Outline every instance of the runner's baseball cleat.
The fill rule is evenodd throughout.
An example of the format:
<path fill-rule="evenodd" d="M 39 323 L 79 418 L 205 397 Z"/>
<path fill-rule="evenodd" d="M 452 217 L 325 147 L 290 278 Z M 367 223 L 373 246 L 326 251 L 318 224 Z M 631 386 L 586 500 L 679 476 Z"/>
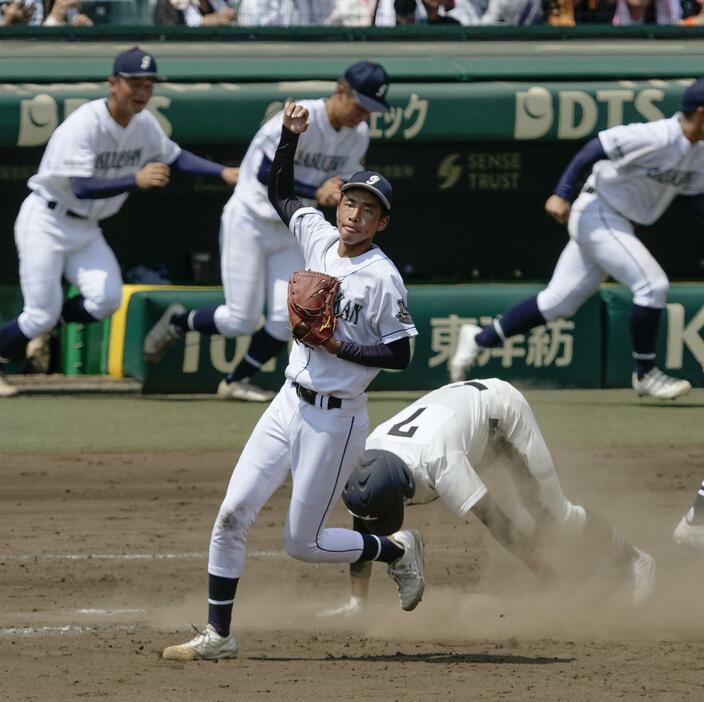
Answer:
<path fill-rule="evenodd" d="M 224 400 L 229 400 L 255 402 L 269 402 L 274 398 L 276 393 L 261 388 L 255 385 L 247 377 L 241 380 L 228 383 L 225 378 L 219 383 L 217 391 L 217 398 Z"/>
<path fill-rule="evenodd" d="M 692 524 L 694 513 L 693 507 L 684 515 L 673 532 L 673 539 L 678 546 L 686 547 L 697 551 L 704 555 L 704 524 Z"/>
<path fill-rule="evenodd" d="M 420 533 L 416 530 L 404 530 L 395 533 L 389 537 L 393 542 L 404 549 L 404 554 L 388 566 L 388 574 L 397 583 L 402 610 L 412 611 L 421 600 L 424 590 L 424 544 Z"/>
<path fill-rule="evenodd" d="M 151 363 L 157 363 L 165 356 L 168 350 L 176 344 L 176 342 L 184 336 L 183 332 L 172 324 L 171 320 L 173 316 L 185 313 L 185 308 L 179 303 L 174 303 L 169 306 L 149 332 L 145 338 L 143 346 L 143 351 L 144 359 Z"/>
<path fill-rule="evenodd" d="M 460 329 L 456 351 L 449 364 L 449 372 L 451 382 L 458 382 L 465 379 L 468 370 L 473 365 L 482 349 L 475 341 L 477 335 L 482 331 L 479 326 L 472 324 L 465 324 Z"/>
<path fill-rule="evenodd" d="M 238 647 L 233 635 L 221 636 L 212 625 L 208 624 L 205 629 L 197 634 L 193 639 L 186 643 L 165 648 L 162 654 L 162 659 L 177 661 L 210 660 L 217 660 L 237 657 Z"/>
<path fill-rule="evenodd" d="M 6 397 L 10 397 L 17 396 L 18 392 L 17 388 L 10 384 L 0 372 L 0 398 Z"/>
<path fill-rule="evenodd" d="M 634 587 L 632 599 L 633 605 L 637 607 L 643 604 L 651 595 L 653 590 L 655 578 L 655 561 L 653 557 L 634 546 L 638 556 L 633 562 L 631 567 L 634 579 Z"/>
<path fill-rule="evenodd" d="M 687 380 L 675 378 L 664 373 L 656 367 L 654 367 L 639 379 L 634 372 L 632 376 L 632 386 L 634 391 L 640 396 L 650 396 L 659 399 L 675 399 L 688 393 L 693 388 Z"/>

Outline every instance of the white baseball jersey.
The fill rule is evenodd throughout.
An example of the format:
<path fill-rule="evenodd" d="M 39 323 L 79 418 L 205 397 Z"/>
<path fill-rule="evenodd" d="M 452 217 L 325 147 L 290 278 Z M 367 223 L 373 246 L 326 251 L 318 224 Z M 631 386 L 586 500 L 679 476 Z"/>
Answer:
<path fill-rule="evenodd" d="M 310 113 L 310 124 L 306 132 L 300 136 L 294 160 L 294 179 L 316 189 L 331 177 L 336 176 L 346 179 L 354 173 L 362 169 L 361 162 L 365 155 L 369 144 L 368 125 L 363 122 L 353 128 L 334 129 L 327 116 L 325 99 L 299 101 L 299 105 L 306 107 Z M 233 196 L 238 205 L 245 207 L 260 217 L 278 222 L 280 218 L 269 201 L 266 186 L 256 178 L 264 157 L 273 161 L 282 131 L 282 111 L 263 124 L 252 141 L 241 164 L 238 183 Z M 312 205 L 313 201 L 302 198 L 303 204 Z"/>
<path fill-rule="evenodd" d="M 171 163 L 180 155 L 180 147 L 167 137 L 152 114 L 146 109 L 132 117 L 127 127 L 120 126 L 109 113 L 106 99 L 99 99 L 84 104 L 71 114 L 53 133 L 47 145 L 37 173 L 29 179 L 27 186 L 46 201 L 56 201 L 66 208 L 91 220 L 100 220 L 115 214 L 126 200 L 128 193 L 100 199 L 79 199 L 72 193 L 69 177 L 96 177 L 112 179 L 136 173 L 149 162 Z"/>
<path fill-rule="evenodd" d="M 338 317 L 335 338 L 363 345 L 391 342 L 418 334 L 407 307 L 407 293 L 400 274 L 388 257 L 375 245 L 365 253 L 353 258 L 338 256 L 339 231 L 325 220 L 321 212 L 313 208 L 301 208 L 291 217 L 290 228 L 302 249 L 307 269 L 332 275 L 342 282 L 336 305 Z M 294 342 L 285 374 L 287 378 L 319 393 L 344 398 L 353 398 L 361 395 L 379 372 L 378 368 L 364 366 L 341 359 L 322 349 L 315 350 Z"/>
<path fill-rule="evenodd" d="M 521 456 L 528 471 L 536 483 L 538 501 L 558 522 L 570 528 L 581 529 L 585 518 L 584 509 L 571 503 L 562 491 L 550 453 L 527 401 L 520 392 L 507 382 L 494 378 L 447 385 L 426 395 L 374 430 L 367 440 L 366 448 L 391 451 L 407 463 L 416 481 L 416 492 L 408 504 L 429 502 L 438 497 L 458 517 L 464 516 L 488 490 L 473 466 L 480 466 L 492 432 L 501 437 Z M 514 500 L 510 500 L 501 506 L 526 534 L 533 533 L 536 521 Z"/>
<path fill-rule="evenodd" d="M 645 225 L 652 224 L 661 216 L 677 195 L 691 195 L 704 192 L 704 145 L 700 142 L 693 144 L 684 136 L 678 114 L 670 118 L 647 123 L 638 123 L 614 127 L 600 132 L 598 136 L 609 159 L 596 162 L 588 181 L 596 190 L 599 196 L 617 212 L 630 221 Z"/>
<path fill-rule="evenodd" d="M 489 438 L 490 420 L 487 404 L 482 396 L 484 392 L 471 385 L 455 384 L 440 388 L 424 396 L 376 428 L 367 439 L 366 448 L 390 451 L 401 458 L 409 468 L 416 482 L 415 495 L 408 500 L 408 504 L 424 504 L 439 497 L 454 514 L 461 517 L 475 505 L 487 491 L 487 487 L 478 476 L 473 466 L 478 464 L 485 452 Z M 490 387 L 493 381 L 482 381 L 481 386 Z"/>

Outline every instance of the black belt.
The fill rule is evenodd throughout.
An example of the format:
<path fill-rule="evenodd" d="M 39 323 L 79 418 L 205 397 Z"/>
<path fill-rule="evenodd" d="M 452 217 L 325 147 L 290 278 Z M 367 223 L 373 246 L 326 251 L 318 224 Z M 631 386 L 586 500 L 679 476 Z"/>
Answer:
<path fill-rule="evenodd" d="M 341 408 L 342 404 L 342 400 L 336 397 L 327 395 L 323 395 L 302 386 L 295 382 L 293 384 L 296 390 L 298 397 L 309 404 L 327 409 L 334 409 Z M 327 397 L 327 403 L 322 399 Z M 319 402 L 317 398 L 321 398 Z"/>
<path fill-rule="evenodd" d="M 583 192 L 591 194 L 596 193 L 596 188 L 590 185 L 583 187 Z"/>
<path fill-rule="evenodd" d="M 84 220 L 88 219 L 88 217 L 77 213 L 69 209 L 65 210 L 66 215 L 73 218 Z M 55 201 L 47 201 L 47 205 L 50 210 L 54 210 L 57 206 L 58 203 Z"/>

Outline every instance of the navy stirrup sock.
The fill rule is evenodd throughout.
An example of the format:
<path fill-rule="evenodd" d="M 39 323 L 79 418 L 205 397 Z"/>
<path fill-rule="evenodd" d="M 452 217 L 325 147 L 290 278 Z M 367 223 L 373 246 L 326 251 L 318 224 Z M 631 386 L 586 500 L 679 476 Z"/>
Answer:
<path fill-rule="evenodd" d="M 85 299 L 81 294 L 67 299 L 62 306 L 61 317 L 64 323 L 76 323 L 89 324 L 98 321 L 96 317 L 89 313 L 85 308 Z"/>
<path fill-rule="evenodd" d="M 633 304 L 631 310 L 629 322 L 632 341 L 635 371 L 639 380 L 655 366 L 655 350 L 662 309 L 646 307 Z"/>
<path fill-rule="evenodd" d="M 19 327 L 17 318 L 4 325 L 0 330 L 0 364 L 4 364 L 21 355 L 30 339 L 23 334 Z"/>
<path fill-rule="evenodd" d="M 172 325 L 184 332 L 193 330 L 210 335 L 217 335 L 219 332 L 214 321 L 214 316 L 217 306 L 194 310 L 190 312 L 174 315 L 170 320 Z"/>
<path fill-rule="evenodd" d="M 404 554 L 404 549 L 385 536 L 380 537 L 366 533 L 361 533 L 364 545 L 362 553 L 358 561 L 366 561 L 375 560 L 387 563 L 392 563 Z"/>
<path fill-rule="evenodd" d="M 214 575 L 209 573 L 208 576 L 209 583 L 208 590 L 209 594 L 208 599 L 209 606 L 208 610 L 208 623 L 212 625 L 221 636 L 228 636 L 230 632 L 231 619 L 234 600 L 239 578 L 227 578 Z"/>
<path fill-rule="evenodd" d="M 476 336 L 475 340 L 478 345 L 484 347 L 492 347 L 501 345 L 506 339 L 518 334 L 526 332 L 535 327 L 545 324 L 546 320 L 540 311 L 537 304 L 537 295 L 517 304 L 512 308 L 499 320 L 495 320 L 490 326 L 486 327 Z"/>
<path fill-rule="evenodd" d="M 276 338 L 271 335 L 262 327 L 253 335 L 248 349 L 244 357 L 234 370 L 225 378 L 228 383 L 236 382 L 246 378 L 252 377 L 264 364 L 277 354 L 287 343 Z"/>

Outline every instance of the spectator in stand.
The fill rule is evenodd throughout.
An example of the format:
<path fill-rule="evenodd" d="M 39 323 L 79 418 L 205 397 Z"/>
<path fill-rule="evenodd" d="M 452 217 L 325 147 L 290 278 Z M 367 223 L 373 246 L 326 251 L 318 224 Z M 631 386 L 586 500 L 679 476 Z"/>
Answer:
<path fill-rule="evenodd" d="M 302 26 L 326 24 L 329 17 L 334 10 L 337 0 L 241 0 L 238 10 L 238 24 L 246 26 Z M 354 0 L 353 5 L 363 5 L 370 0 Z"/>
<path fill-rule="evenodd" d="M 394 0 L 336 0 L 330 13 L 325 21 L 326 25 L 357 26 L 393 26 L 397 24 L 394 6 Z"/>
<path fill-rule="evenodd" d="M 168 26 L 178 26 L 183 25 L 191 27 L 208 26 L 221 26 L 233 24 L 237 16 L 235 10 L 229 6 L 226 0 L 157 0 L 154 10 L 153 17 L 153 25 Z"/>
<path fill-rule="evenodd" d="M 621 26 L 637 24 L 653 24 L 666 25 L 679 24 L 682 18 L 682 8 L 680 0 L 617 0 L 613 21 L 614 25 Z"/>
<path fill-rule="evenodd" d="M 0 5 L 0 26 L 22 25 L 33 26 L 37 26 L 41 24 L 43 19 L 43 5 L 41 0 L 15 0 Z"/>
<path fill-rule="evenodd" d="M 80 0 L 47 0 L 44 7 L 44 14 L 46 18 L 43 23 L 43 26 L 82 26 L 87 27 L 93 25 L 92 19 L 79 11 Z"/>

